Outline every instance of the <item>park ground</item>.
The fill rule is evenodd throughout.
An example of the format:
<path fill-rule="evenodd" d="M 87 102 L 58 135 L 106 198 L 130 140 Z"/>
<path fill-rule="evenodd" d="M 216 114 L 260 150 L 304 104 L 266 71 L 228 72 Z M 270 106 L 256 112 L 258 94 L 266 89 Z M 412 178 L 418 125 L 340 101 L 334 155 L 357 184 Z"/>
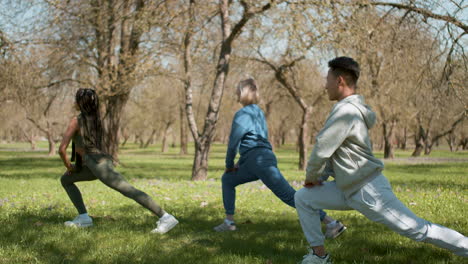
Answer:
<path fill-rule="evenodd" d="M 156 218 L 137 204 L 97 181 L 78 183 L 90 214 L 95 219 L 95 226 L 87 229 L 64 228 L 63 222 L 73 218 L 76 212 L 58 180 L 65 170 L 58 156 L 48 158 L 46 150 L 28 151 L 28 144 L 0 144 L 0 263 L 185 263 L 219 263 L 228 264 L 239 263 L 277 264 L 298 263 L 306 252 L 307 244 L 301 230 L 295 210 L 284 205 L 259 181 L 237 187 L 237 232 L 225 233 L 214 233 L 211 228 L 223 220 L 220 178 L 223 172 L 225 146 L 216 144 L 212 147 L 208 180 L 201 182 L 190 182 L 192 155 L 180 156 L 177 148 L 172 148 L 166 153 L 160 153 L 160 146 L 140 149 L 130 143 L 120 150 L 121 165 L 117 168 L 134 186 L 148 193 L 169 212 L 173 214 L 180 220 L 180 224 L 172 231 L 164 235 L 149 234 L 150 230 L 155 227 Z M 397 151 L 395 160 L 385 162 L 386 167 L 384 173 L 389 179 L 397 196 L 418 215 L 430 221 L 447 226 L 468 235 L 468 151 L 452 152 L 436 149 L 429 157 L 410 158 L 411 151 Z M 431 245 L 415 242 L 391 232 L 381 225 L 371 222 L 355 211 L 327 211 L 331 216 L 342 221 L 349 228 L 341 237 L 326 242 L 327 249 L 331 252 L 334 263 L 352 264 L 365 263 L 406 263 L 411 264 L 468 263 L 468 261 Z M 298 155 L 292 146 L 286 146 L 276 150 L 280 169 L 290 183 L 298 190 L 305 174 L 297 169 Z M 382 152 L 375 152 L 378 157 L 382 158 Z M 39 143 L 39 148 L 47 147 Z"/>

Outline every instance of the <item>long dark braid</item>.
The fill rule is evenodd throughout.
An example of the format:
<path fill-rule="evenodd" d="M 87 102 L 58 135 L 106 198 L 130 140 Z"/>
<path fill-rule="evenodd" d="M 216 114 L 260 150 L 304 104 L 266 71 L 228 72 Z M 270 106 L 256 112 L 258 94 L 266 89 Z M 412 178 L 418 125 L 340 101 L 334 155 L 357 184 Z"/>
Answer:
<path fill-rule="evenodd" d="M 77 91 L 75 98 L 81 112 L 80 133 L 84 140 L 85 147 L 85 151 L 90 152 L 103 152 L 104 150 L 103 134 L 104 134 L 99 107 L 99 100 L 95 90 L 91 89 L 82 88 Z"/>

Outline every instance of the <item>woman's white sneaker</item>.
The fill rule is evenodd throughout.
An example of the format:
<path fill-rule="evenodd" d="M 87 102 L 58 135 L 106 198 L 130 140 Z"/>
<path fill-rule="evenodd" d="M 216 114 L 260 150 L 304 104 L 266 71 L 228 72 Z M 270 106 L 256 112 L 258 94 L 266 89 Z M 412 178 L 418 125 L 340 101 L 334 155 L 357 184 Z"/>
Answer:
<path fill-rule="evenodd" d="M 166 233 L 176 226 L 179 223 L 177 219 L 173 216 L 167 213 L 166 213 L 156 222 L 157 226 L 156 228 L 151 231 L 151 233 L 155 233 L 162 234 Z"/>
<path fill-rule="evenodd" d="M 65 225 L 66 226 L 80 228 L 93 226 L 93 222 L 91 217 L 87 216 L 82 216 L 78 215 L 75 219 L 71 221 L 67 221 L 64 223 Z"/>
<path fill-rule="evenodd" d="M 230 223 L 228 223 L 225 221 L 223 221 L 223 223 L 213 228 L 217 232 L 234 231 L 236 230 L 236 224 L 235 226 L 234 222 Z"/>

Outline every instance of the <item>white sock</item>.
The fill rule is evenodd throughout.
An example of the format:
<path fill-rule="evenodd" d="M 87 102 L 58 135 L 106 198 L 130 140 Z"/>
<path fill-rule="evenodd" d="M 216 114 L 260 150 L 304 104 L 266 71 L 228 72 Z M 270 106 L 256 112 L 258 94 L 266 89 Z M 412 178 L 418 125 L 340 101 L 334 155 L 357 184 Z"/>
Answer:
<path fill-rule="evenodd" d="M 337 224 L 337 220 L 335 220 L 327 224 L 327 227 L 331 227 Z"/>
<path fill-rule="evenodd" d="M 171 215 L 169 214 L 167 212 L 163 214 L 163 217 L 162 215 L 160 219 L 169 217 Z"/>
<path fill-rule="evenodd" d="M 85 214 L 79 214 L 79 217 L 84 218 L 89 218 L 89 217 L 88 213 L 83 213 Z"/>
<path fill-rule="evenodd" d="M 234 221 L 227 219 L 225 219 L 224 222 L 229 225 L 231 225 L 235 223 Z"/>

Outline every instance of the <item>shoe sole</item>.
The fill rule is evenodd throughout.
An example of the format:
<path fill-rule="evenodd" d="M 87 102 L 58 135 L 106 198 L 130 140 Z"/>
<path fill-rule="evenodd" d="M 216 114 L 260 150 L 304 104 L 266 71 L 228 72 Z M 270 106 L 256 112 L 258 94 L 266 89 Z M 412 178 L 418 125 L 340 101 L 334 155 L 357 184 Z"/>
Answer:
<path fill-rule="evenodd" d="M 151 232 L 151 233 L 164 234 L 168 232 L 176 226 L 179 222 L 177 221 L 175 222 L 171 225 L 169 226 L 167 230 L 163 232 L 154 230 L 152 231 Z"/>
<path fill-rule="evenodd" d="M 64 225 L 68 227 L 79 228 L 85 228 L 93 226 L 93 223 L 88 223 L 90 224 L 82 224 L 80 225 L 72 224 L 68 225 L 66 224 Z"/>
<path fill-rule="evenodd" d="M 336 234 L 329 238 L 333 239 L 337 238 L 339 236 L 347 229 L 346 226 L 344 226 L 338 230 Z"/>
<path fill-rule="evenodd" d="M 234 229 L 228 229 L 218 230 L 214 228 L 212 229 L 216 232 L 232 232 L 238 230 L 236 228 Z"/>

